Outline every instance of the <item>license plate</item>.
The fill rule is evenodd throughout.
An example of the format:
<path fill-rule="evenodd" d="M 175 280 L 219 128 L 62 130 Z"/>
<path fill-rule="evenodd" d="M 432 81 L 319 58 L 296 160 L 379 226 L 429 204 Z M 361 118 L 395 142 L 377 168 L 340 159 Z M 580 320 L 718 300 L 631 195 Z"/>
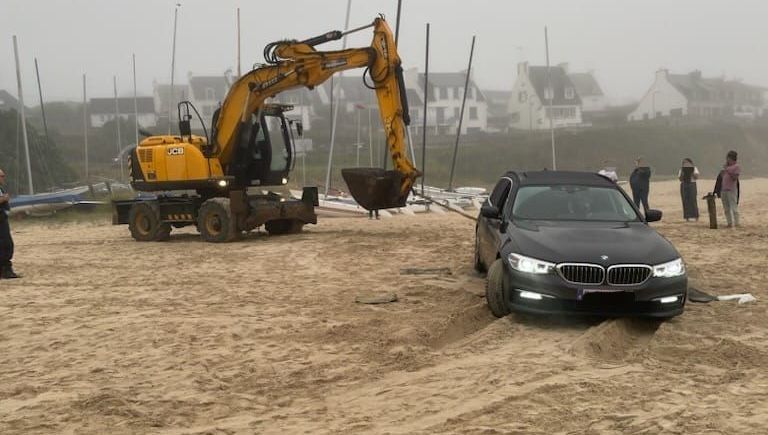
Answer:
<path fill-rule="evenodd" d="M 585 295 L 592 294 L 605 294 L 618 293 L 623 292 L 623 290 L 617 289 L 612 289 L 590 288 L 581 288 L 577 290 L 577 300 L 581 301 Z"/>

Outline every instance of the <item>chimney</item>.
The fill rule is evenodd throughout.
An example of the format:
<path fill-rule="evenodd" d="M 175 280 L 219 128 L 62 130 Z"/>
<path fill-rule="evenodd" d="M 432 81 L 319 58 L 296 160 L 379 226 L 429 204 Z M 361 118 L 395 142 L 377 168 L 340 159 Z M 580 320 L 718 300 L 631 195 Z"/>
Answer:
<path fill-rule="evenodd" d="M 570 72 L 568 71 L 569 67 L 569 63 L 567 62 L 563 62 L 556 65 L 560 68 L 565 72 L 563 73 L 567 74 Z"/>
<path fill-rule="evenodd" d="M 663 68 L 656 71 L 656 79 L 657 81 L 662 80 L 666 80 L 668 77 L 669 72 L 668 71 L 668 70 Z"/>
<path fill-rule="evenodd" d="M 517 71 L 519 76 L 528 75 L 528 62 L 521 62 L 517 64 Z"/>

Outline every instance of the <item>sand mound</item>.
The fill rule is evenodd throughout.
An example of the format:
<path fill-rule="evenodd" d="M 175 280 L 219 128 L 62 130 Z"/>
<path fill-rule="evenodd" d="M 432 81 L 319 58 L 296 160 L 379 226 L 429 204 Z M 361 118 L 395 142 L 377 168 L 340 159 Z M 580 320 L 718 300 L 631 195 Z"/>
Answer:
<path fill-rule="evenodd" d="M 634 358 L 644 351 L 659 326 L 659 321 L 647 319 L 621 318 L 607 320 L 598 325 L 591 328 L 569 346 L 568 351 L 573 354 L 595 359 L 609 361 L 622 361 Z"/>

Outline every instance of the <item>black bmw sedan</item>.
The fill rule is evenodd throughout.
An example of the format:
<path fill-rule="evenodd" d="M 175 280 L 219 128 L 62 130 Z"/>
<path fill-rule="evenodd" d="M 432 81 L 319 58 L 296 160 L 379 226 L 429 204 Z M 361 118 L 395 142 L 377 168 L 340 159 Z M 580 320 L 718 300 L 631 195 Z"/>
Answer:
<path fill-rule="evenodd" d="M 661 219 L 661 211 L 650 209 L 644 219 L 621 188 L 608 179 L 596 173 L 556 171 L 509 172 L 502 176 L 487 201 L 483 204 L 476 229 L 474 268 L 481 272 L 487 271 L 486 297 L 490 309 L 498 318 L 515 311 L 539 313 L 576 313 L 613 316 L 622 315 L 638 315 L 667 318 L 682 314 L 687 295 L 687 279 L 684 262 L 674 246 L 647 224 Z"/>

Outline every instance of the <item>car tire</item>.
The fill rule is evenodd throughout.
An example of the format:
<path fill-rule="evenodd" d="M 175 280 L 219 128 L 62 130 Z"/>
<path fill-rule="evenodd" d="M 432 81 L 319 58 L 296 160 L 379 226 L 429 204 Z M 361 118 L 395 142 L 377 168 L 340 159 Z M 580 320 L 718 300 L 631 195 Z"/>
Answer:
<path fill-rule="evenodd" d="M 507 304 L 504 287 L 504 267 L 501 259 L 496 259 L 488 270 L 486 286 L 486 297 L 487 303 L 493 315 L 500 318 L 510 314 L 510 309 Z"/>
<path fill-rule="evenodd" d="M 473 266 L 475 270 L 479 273 L 486 273 L 486 268 L 481 259 L 479 249 L 479 239 L 476 231 L 474 251 L 474 255 Z"/>

